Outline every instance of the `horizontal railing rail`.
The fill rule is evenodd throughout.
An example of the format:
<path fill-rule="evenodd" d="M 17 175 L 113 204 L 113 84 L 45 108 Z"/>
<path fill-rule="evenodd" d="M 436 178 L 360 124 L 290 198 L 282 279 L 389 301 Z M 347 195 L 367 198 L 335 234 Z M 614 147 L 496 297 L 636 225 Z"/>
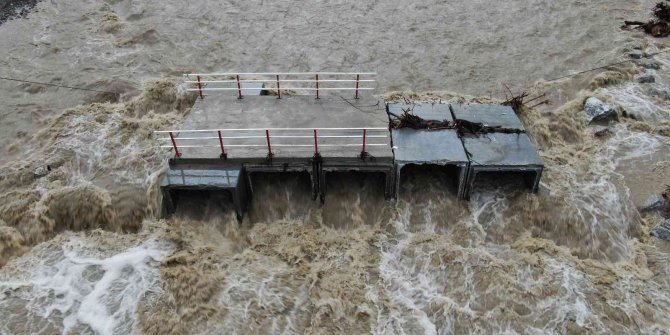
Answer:
<path fill-rule="evenodd" d="M 343 154 L 350 154 L 357 153 L 360 157 L 364 158 L 368 155 L 367 150 L 371 147 L 377 147 L 390 146 L 390 134 L 388 128 L 250 128 L 246 129 L 212 129 L 190 130 L 172 130 L 154 131 L 160 148 L 171 149 L 177 158 L 182 158 L 185 150 L 200 149 L 205 152 L 193 153 L 194 158 L 211 158 L 211 148 L 216 148 L 220 158 L 228 158 L 231 153 L 246 157 L 251 152 L 263 151 L 267 158 L 272 159 L 277 152 L 272 148 L 279 148 L 282 156 L 290 157 L 294 154 L 309 152 L 319 156 L 322 151 L 333 150 L 338 150 Z"/>
<path fill-rule="evenodd" d="M 361 91 L 374 90 L 376 72 L 362 72 L 358 73 L 352 72 L 345 73 L 335 72 L 324 72 L 282 73 L 271 73 L 206 73 L 184 74 L 186 91 L 197 92 L 200 98 L 204 98 L 205 92 L 228 91 L 236 91 L 239 99 L 243 99 L 245 91 L 257 91 L 261 90 L 276 95 L 278 99 L 290 91 L 313 92 L 316 98 L 320 98 L 323 92 L 333 92 L 337 91 L 346 92 L 354 91 L 354 98 L 359 99 Z M 249 86 L 248 83 L 262 85 Z"/>

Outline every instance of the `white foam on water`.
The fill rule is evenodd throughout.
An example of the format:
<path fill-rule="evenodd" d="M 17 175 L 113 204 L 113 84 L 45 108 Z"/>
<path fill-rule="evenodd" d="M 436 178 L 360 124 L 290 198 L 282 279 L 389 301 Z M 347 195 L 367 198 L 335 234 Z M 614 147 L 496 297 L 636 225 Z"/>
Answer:
<path fill-rule="evenodd" d="M 96 119 L 100 115 L 93 113 L 73 117 L 69 125 L 69 131 L 62 134 L 54 144 L 55 149 L 73 152 L 76 160 L 71 181 L 73 185 L 93 179 L 104 169 L 107 173 L 113 175 L 119 180 L 136 184 L 146 183 L 153 171 L 159 170 L 163 161 L 159 159 L 152 159 L 142 152 L 147 149 L 147 145 L 155 145 L 155 143 L 140 140 L 135 136 L 124 138 L 122 134 L 122 125 L 125 116 L 119 113 L 110 113 L 108 121 L 100 123 Z M 124 166 L 124 169 L 105 168 L 112 162 L 117 166 Z M 152 146 L 152 154 L 156 157 L 160 157 L 160 153 L 154 151 Z"/>
<path fill-rule="evenodd" d="M 649 96 L 641 85 L 633 82 L 615 86 L 603 88 L 598 91 L 612 97 L 613 101 L 624 108 L 628 114 L 632 114 L 637 118 L 647 121 L 655 121 L 659 120 L 670 119 L 670 106 L 666 103 L 654 99 Z M 665 85 L 659 84 L 644 84 L 649 85 L 646 89 L 652 89 L 656 90 L 661 94 L 668 89 Z"/>
<path fill-rule="evenodd" d="M 0 313 L 13 318 L 26 318 L 25 322 L 51 325 L 51 330 L 56 330 L 64 334 L 75 332 L 79 333 L 88 328 L 97 334 L 127 334 L 132 331 L 137 321 L 136 312 L 139 301 L 150 291 L 155 291 L 161 288 L 157 285 L 159 262 L 170 253 L 171 247 L 167 244 L 153 239 L 110 256 L 96 255 L 96 247 L 80 235 L 71 235 L 61 249 L 50 252 L 51 258 L 41 255 L 28 261 L 20 280 L 0 281 L 0 290 L 14 293 L 0 297 Z M 3 328 L 10 333 L 8 322 L 3 322 Z M 24 304 L 23 308 L 17 306 L 16 299 Z"/>
<path fill-rule="evenodd" d="M 431 263 L 432 254 L 435 249 L 423 250 L 421 246 L 415 245 L 413 239 L 415 234 L 410 231 L 409 223 L 412 210 L 408 206 L 401 210 L 399 217 L 391 223 L 397 232 L 392 236 L 384 235 L 379 242 L 380 254 L 379 272 L 382 281 L 380 284 L 386 296 L 390 297 L 392 308 L 384 315 L 378 315 L 375 334 L 396 333 L 403 334 L 408 333 L 435 334 L 452 331 L 447 309 L 457 309 L 469 314 L 474 314 L 467 306 L 463 307 L 449 297 L 442 294 L 442 285 L 439 278 L 435 278 L 436 271 L 446 273 L 449 269 L 443 264 L 436 268 Z M 430 315 L 426 313 L 427 306 L 433 304 L 444 305 L 445 309 L 438 315 Z M 435 225 L 431 222 L 422 222 L 421 227 L 429 234 L 434 231 Z M 431 220 L 431 216 L 426 214 L 431 211 L 432 203 L 424 211 L 424 220 Z M 441 322 L 441 328 L 435 322 L 436 316 Z"/>
<path fill-rule="evenodd" d="M 301 286 L 296 293 L 289 287 L 277 285 L 278 277 L 283 275 L 289 270 L 286 265 L 261 256 L 257 261 L 262 262 L 263 266 L 248 267 L 242 264 L 236 265 L 234 269 L 230 269 L 218 297 L 218 304 L 224 307 L 228 312 L 224 320 L 215 320 L 221 329 L 249 329 L 249 322 L 253 321 L 255 310 L 260 309 L 279 316 L 273 318 L 273 328 L 279 332 L 279 321 L 286 321 L 287 325 L 281 332 L 291 334 L 297 332 L 291 323 L 296 313 L 300 313 L 300 310 L 308 296 L 308 287 Z M 288 301 L 286 297 L 294 297 L 293 306 Z"/>
<path fill-rule="evenodd" d="M 572 320 L 581 327 L 589 326 L 591 329 L 595 328 L 599 332 L 604 332 L 606 328 L 598 316 L 594 314 L 586 296 L 586 292 L 594 292 L 595 288 L 587 279 L 584 274 L 576 269 L 570 263 L 550 259 L 547 263 L 548 270 L 551 272 L 551 276 L 560 282 L 562 289 L 561 294 L 550 297 L 536 306 L 544 312 L 553 315 L 550 321 L 545 325 L 544 330 L 548 332 L 553 332 L 564 327 L 567 320 Z"/>
<path fill-rule="evenodd" d="M 563 192 L 576 210 L 581 221 L 589 226 L 589 235 L 593 250 L 600 248 L 603 240 L 614 245 L 607 254 L 614 260 L 628 258 L 631 254 L 628 230 L 631 221 L 637 216 L 637 212 L 631 200 L 630 191 L 625 184 L 624 177 L 616 170 L 624 163 L 633 166 L 643 166 L 653 160 L 666 141 L 658 137 L 645 132 L 630 131 L 624 124 L 618 124 L 610 128 L 614 134 L 604 143 L 600 147 L 594 155 L 586 174 L 578 172 L 574 166 L 563 166 L 565 179 L 562 187 L 567 187 Z M 607 236 L 606 240 L 602 238 L 603 234 Z"/>

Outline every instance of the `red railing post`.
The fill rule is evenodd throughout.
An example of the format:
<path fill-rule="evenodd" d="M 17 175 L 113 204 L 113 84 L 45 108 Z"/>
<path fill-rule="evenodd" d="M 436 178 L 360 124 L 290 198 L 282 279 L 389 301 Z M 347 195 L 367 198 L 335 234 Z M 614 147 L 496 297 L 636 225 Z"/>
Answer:
<path fill-rule="evenodd" d="M 220 130 L 218 130 L 218 135 L 221 151 L 221 158 L 227 158 L 227 154 L 226 154 L 223 142 L 223 139 L 222 134 Z"/>
<path fill-rule="evenodd" d="M 318 142 L 317 137 L 318 139 L 317 133 L 317 129 L 314 129 L 314 143 L 315 151 L 315 155 L 319 154 L 318 146 Z"/>
<path fill-rule="evenodd" d="M 355 99 L 359 99 L 359 88 L 360 74 L 357 74 L 356 81 L 355 98 Z"/>
<path fill-rule="evenodd" d="M 365 158 L 366 154 L 366 129 L 363 129 L 363 136 L 362 147 L 361 158 Z"/>
<path fill-rule="evenodd" d="M 202 99 L 204 98 L 203 95 L 202 87 L 201 78 L 200 76 L 197 76 L 197 82 L 199 94 L 200 98 Z"/>
<path fill-rule="evenodd" d="M 280 75 L 276 75 L 277 91 L 278 99 L 282 99 L 281 98 L 280 83 L 279 76 Z"/>
<path fill-rule="evenodd" d="M 319 76 L 320 75 L 316 74 L 316 99 L 319 99 Z"/>
<path fill-rule="evenodd" d="M 273 156 L 272 149 L 271 145 L 270 138 L 269 130 L 266 130 L 266 136 L 268 151 L 268 158 L 270 158 L 270 160 Z"/>
<path fill-rule="evenodd" d="M 181 153 L 179 151 L 174 137 L 172 132 L 169 132 L 169 134 L 173 147 L 175 151 L 175 154 L 177 158 L 181 157 Z"/>
<path fill-rule="evenodd" d="M 237 82 L 238 94 L 238 99 L 242 99 L 243 98 L 241 86 L 240 80 L 240 76 L 238 74 L 236 77 Z"/>

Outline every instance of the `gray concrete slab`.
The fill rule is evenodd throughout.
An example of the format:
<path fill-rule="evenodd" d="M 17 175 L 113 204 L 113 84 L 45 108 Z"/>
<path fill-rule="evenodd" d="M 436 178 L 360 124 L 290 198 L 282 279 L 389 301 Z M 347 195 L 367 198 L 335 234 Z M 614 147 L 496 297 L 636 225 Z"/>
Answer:
<path fill-rule="evenodd" d="M 392 134 L 393 146 L 396 162 L 404 164 L 408 163 L 429 164 L 433 164 L 442 165 L 457 162 L 467 162 L 468 160 L 460 140 L 455 130 L 451 129 L 439 130 L 418 130 L 404 128 L 406 129 L 393 129 Z"/>
<path fill-rule="evenodd" d="M 454 118 L 468 121 L 482 123 L 489 126 L 499 126 L 503 128 L 519 129 L 521 130 L 525 129 L 521 121 L 512 108 L 508 106 L 481 104 L 452 104 L 451 108 Z"/>
<path fill-rule="evenodd" d="M 346 99 L 341 97 L 327 96 L 317 99 L 312 96 L 282 96 L 281 100 L 271 96 L 246 96 L 242 99 L 226 94 L 215 94 L 197 100 L 190 113 L 178 128 L 184 130 L 210 129 L 285 128 L 308 128 L 304 130 L 291 131 L 281 130 L 270 130 L 272 152 L 277 157 L 297 157 L 308 158 L 314 155 L 314 141 L 312 128 L 388 128 L 388 120 L 384 104 L 375 98 Z M 224 145 L 229 158 L 255 158 L 266 157 L 268 152 L 266 137 L 263 129 L 252 131 L 223 131 Z M 351 130 L 347 131 L 319 131 L 318 136 L 356 136 L 357 138 L 344 138 L 332 137 L 319 139 L 319 151 L 323 157 L 355 157 L 361 154 L 363 134 L 362 130 Z M 190 133 L 177 134 L 178 146 L 206 144 L 206 148 L 190 148 L 184 147 L 180 150 L 183 158 L 217 158 L 221 152 L 216 132 L 197 134 L 211 138 L 204 140 L 179 140 L 180 137 L 192 138 L 194 134 Z M 390 145 L 390 135 L 388 130 L 367 132 L 366 151 L 376 157 L 394 157 Z M 251 139 L 236 139 L 242 136 L 256 136 Z M 253 145 L 254 147 L 234 147 L 237 145 Z M 302 136 L 299 138 L 285 138 L 281 136 Z M 301 145 L 298 147 L 289 147 L 285 145 Z"/>
<path fill-rule="evenodd" d="M 468 135 L 463 136 L 463 142 L 469 156 L 472 165 L 476 165 L 512 166 L 535 165 L 542 165 L 543 163 L 534 146 L 527 134 L 514 134 L 493 133 L 478 136 Z"/>
<path fill-rule="evenodd" d="M 451 129 L 435 130 L 419 130 L 406 128 L 404 129 L 393 129 L 391 132 L 395 161 L 401 164 L 410 163 L 417 163 L 422 164 L 426 163 L 442 165 L 452 162 L 468 162 L 467 157 L 464 152 L 462 144 L 455 130 Z M 449 104 L 431 103 L 417 103 L 413 104 L 399 103 L 389 103 L 388 108 L 389 112 L 399 115 L 405 110 L 411 109 L 413 114 L 418 116 L 426 120 L 453 121 Z"/>
<path fill-rule="evenodd" d="M 465 197 L 465 183 L 468 166 L 468 159 L 459 136 L 455 129 L 429 130 L 405 129 L 395 129 L 391 130 L 396 168 L 395 185 L 394 190 L 396 194 L 400 187 L 400 175 L 404 166 L 413 164 L 420 165 L 453 165 L 457 167 L 459 172 L 454 177 L 458 190 L 458 197 Z M 448 104 L 435 104 L 431 103 L 411 104 L 398 103 L 388 105 L 389 112 L 399 115 L 404 111 L 411 108 L 413 114 L 426 120 L 453 121 L 450 109 Z"/>
<path fill-rule="evenodd" d="M 406 110 L 411 110 L 413 114 L 418 116 L 426 120 L 449 121 L 453 121 L 449 104 L 443 103 L 418 102 L 413 104 L 397 103 L 392 103 L 388 105 L 390 112 L 396 115 L 401 115 Z"/>
<path fill-rule="evenodd" d="M 481 172 L 510 173 L 525 173 L 526 186 L 534 192 L 538 191 L 541 177 L 543 170 L 543 163 L 533 144 L 527 134 L 514 134 L 492 133 L 478 136 L 472 135 L 467 135 L 463 136 L 463 142 L 469 156 L 470 162 L 464 198 L 468 200 L 473 189 L 477 175 Z"/>
<path fill-rule="evenodd" d="M 453 165 L 457 167 L 459 172 L 453 176 L 455 181 L 459 198 L 465 198 L 467 189 L 465 184 L 469 163 L 465 151 L 456 131 L 452 129 L 435 130 L 393 129 L 392 134 L 395 155 L 396 168 L 395 187 L 396 197 L 400 187 L 401 172 L 404 166 L 413 164 L 418 165 L 423 165 L 425 164 L 447 166 L 445 165 Z"/>

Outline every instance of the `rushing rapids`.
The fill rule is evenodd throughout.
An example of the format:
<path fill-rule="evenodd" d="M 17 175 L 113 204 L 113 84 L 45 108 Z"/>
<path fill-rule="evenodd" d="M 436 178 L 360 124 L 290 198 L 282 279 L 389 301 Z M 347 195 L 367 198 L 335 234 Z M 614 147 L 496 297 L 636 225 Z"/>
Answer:
<path fill-rule="evenodd" d="M 541 80 L 640 54 L 660 52 L 668 41 L 618 29 L 615 19 L 634 16 L 647 17 L 653 1 L 509 1 L 494 8 L 486 1 L 442 3 L 433 1 L 364 3 L 324 1 L 306 8 L 290 2 L 204 1 L 198 6 L 178 1 L 146 2 L 125 1 L 39 2 L 27 15 L 0 23 L 0 54 L 7 76 L 121 92 L 119 101 L 109 95 L 0 81 L 2 160 L 0 171 L 0 333 L 23 334 L 307 333 L 311 334 L 580 333 L 667 333 L 670 328 L 670 243 L 650 236 L 650 231 L 669 218 L 661 194 L 670 180 L 670 53 L 556 81 Z M 211 70 L 233 68 L 299 70 L 344 70 L 359 65 L 379 71 L 385 99 L 501 102 L 505 98 L 497 82 L 514 82 L 513 89 L 546 94 L 553 104 L 521 109 L 519 114 L 547 166 L 539 195 L 515 190 L 507 180 L 490 180 L 479 185 L 470 202 L 458 202 L 439 171 L 412 170 L 403 182 L 397 203 L 386 202 L 375 179 L 356 176 L 331 182 L 329 200 L 323 205 L 313 201 L 304 175 L 258 176 L 249 215 L 240 223 L 220 195 L 196 194 L 181 203 L 174 218 L 159 220 L 160 197 L 157 186 L 166 156 L 155 148 L 152 131 L 180 123 L 196 96 L 182 92 L 173 77 L 196 66 L 194 60 Z M 590 96 L 615 106 L 620 121 L 604 126 L 586 125 L 583 107 Z M 445 88 L 479 97 L 431 90 Z"/>

